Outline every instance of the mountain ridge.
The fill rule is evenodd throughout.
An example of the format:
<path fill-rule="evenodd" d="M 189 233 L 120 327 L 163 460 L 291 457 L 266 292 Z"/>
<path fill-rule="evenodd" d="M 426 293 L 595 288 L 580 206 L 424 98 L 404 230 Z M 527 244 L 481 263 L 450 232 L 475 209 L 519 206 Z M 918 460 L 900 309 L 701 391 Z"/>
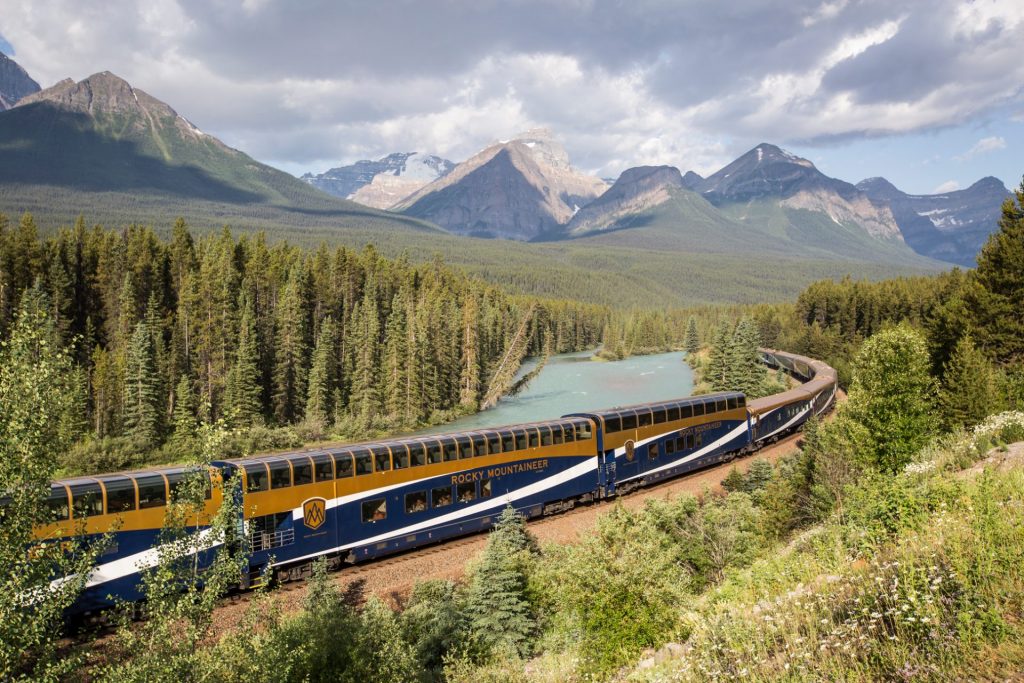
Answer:
<path fill-rule="evenodd" d="M 39 84 L 14 60 L 0 51 L 0 112 L 13 107 L 23 98 L 40 90 Z"/>

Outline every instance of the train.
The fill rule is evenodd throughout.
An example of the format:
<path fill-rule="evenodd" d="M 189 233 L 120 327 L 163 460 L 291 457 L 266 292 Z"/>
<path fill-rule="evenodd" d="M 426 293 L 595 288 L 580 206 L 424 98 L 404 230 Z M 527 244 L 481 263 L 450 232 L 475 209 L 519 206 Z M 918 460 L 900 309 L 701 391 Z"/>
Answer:
<path fill-rule="evenodd" d="M 270 578 L 286 581 L 306 578 L 319 557 L 334 568 L 489 529 L 507 505 L 529 518 L 557 513 L 581 504 L 612 498 L 646 485 L 747 454 L 800 428 L 811 416 L 823 414 L 833 406 L 837 388 L 836 371 L 821 361 L 773 349 L 760 349 L 761 361 L 801 382 L 783 393 L 748 401 L 742 392 L 724 392 L 567 415 L 553 420 L 456 433 L 422 436 L 213 462 L 199 471 L 207 480 L 205 505 L 195 520 L 197 530 L 209 525 L 222 503 L 222 480 L 241 478 L 238 530 L 248 542 L 248 559 L 240 569 L 238 587 L 244 590 Z M 108 534 L 109 542 L 68 615 L 72 617 L 143 599 L 141 574 L 156 563 L 167 506 L 190 473 L 185 467 L 162 467 L 137 471 L 53 481 L 47 504 L 54 521 L 34 531 L 37 542 L 56 541 L 84 531 L 86 539 Z M 217 548 L 204 551 L 204 563 Z"/>

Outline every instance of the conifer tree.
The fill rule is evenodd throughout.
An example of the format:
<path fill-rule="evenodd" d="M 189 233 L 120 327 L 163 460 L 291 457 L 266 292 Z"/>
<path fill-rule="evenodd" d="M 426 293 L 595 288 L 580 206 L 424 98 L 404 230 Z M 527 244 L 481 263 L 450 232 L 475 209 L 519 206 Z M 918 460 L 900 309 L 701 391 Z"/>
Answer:
<path fill-rule="evenodd" d="M 943 409 L 943 418 L 948 427 L 970 427 L 980 422 L 986 417 L 997 410 L 999 405 L 999 388 L 995 370 L 982 352 L 976 348 L 970 335 L 966 335 L 957 344 L 950 359 L 944 367 L 938 401 Z"/>
<path fill-rule="evenodd" d="M 306 419 L 325 426 L 333 412 L 332 399 L 333 401 L 336 373 L 336 358 L 335 349 L 337 330 L 332 317 L 328 316 L 322 323 L 313 352 L 311 367 L 309 373 L 307 399 L 305 409 Z"/>
<path fill-rule="evenodd" d="M 967 288 L 965 296 L 977 345 L 1002 364 L 1024 360 L 1024 247 L 1024 180 L 1013 198 L 1004 201 L 998 231 L 991 235 L 978 256 L 973 281 Z"/>
<path fill-rule="evenodd" d="M 700 338 L 695 317 L 691 315 L 688 320 L 685 342 L 685 349 L 689 355 L 696 354 L 700 349 Z"/>
<path fill-rule="evenodd" d="M 411 408 L 407 401 L 406 389 L 408 382 L 406 375 L 409 369 L 407 365 L 409 335 L 407 317 L 407 306 L 401 292 L 396 294 L 392 301 L 391 310 L 385 327 L 382 378 L 384 411 L 391 418 L 397 418 L 404 424 L 410 424 L 414 421 Z"/>
<path fill-rule="evenodd" d="M 350 400 L 350 411 L 365 424 L 369 424 L 380 412 L 379 357 L 379 326 L 378 309 L 375 295 L 372 289 L 368 288 L 363 298 L 353 311 L 352 322 L 354 334 L 351 346 L 354 358 Z"/>
<path fill-rule="evenodd" d="M 527 583 L 527 564 L 529 556 L 537 552 L 536 540 L 526 528 L 524 519 L 509 506 L 502 513 L 492 533 L 469 587 L 467 597 L 467 611 L 473 636 L 485 651 L 492 652 L 508 647 L 520 656 L 528 654 L 538 624 L 526 595 Z"/>
<path fill-rule="evenodd" d="M 274 391 L 273 395 L 274 413 L 279 423 L 287 423 L 301 417 L 301 405 L 306 397 L 308 372 L 307 358 L 309 350 L 308 329 L 303 295 L 304 275 L 297 267 L 290 274 L 276 312 L 275 337 L 275 362 L 273 375 Z"/>
<path fill-rule="evenodd" d="M 126 433 L 148 447 L 152 447 L 158 444 L 161 430 L 161 399 L 157 374 L 155 351 L 151 333 L 145 321 L 138 321 L 127 348 L 124 391 L 124 425 Z"/>
<path fill-rule="evenodd" d="M 195 437 L 197 433 L 197 427 L 195 400 L 191 382 L 187 375 L 182 375 L 176 387 L 176 400 L 174 414 L 174 439 L 180 441 L 186 441 Z"/>
<path fill-rule="evenodd" d="M 732 336 L 728 323 L 723 321 L 716 329 L 709 351 L 707 363 L 704 370 L 704 381 L 708 383 L 713 390 L 725 390 L 729 380 L 728 353 Z"/>
<path fill-rule="evenodd" d="M 470 293 L 463 309 L 463 331 L 461 355 L 462 359 L 462 369 L 460 381 L 460 405 L 471 408 L 476 406 L 479 398 L 481 381 L 480 374 L 479 347 L 479 306 L 476 296 Z"/>
<path fill-rule="evenodd" d="M 262 413 L 259 361 L 259 353 L 257 345 L 257 332 L 251 299 L 243 293 L 235 358 L 228 375 L 225 391 L 225 413 L 230 423 L 237 427 L 246 427 L 258 422 Z"/>

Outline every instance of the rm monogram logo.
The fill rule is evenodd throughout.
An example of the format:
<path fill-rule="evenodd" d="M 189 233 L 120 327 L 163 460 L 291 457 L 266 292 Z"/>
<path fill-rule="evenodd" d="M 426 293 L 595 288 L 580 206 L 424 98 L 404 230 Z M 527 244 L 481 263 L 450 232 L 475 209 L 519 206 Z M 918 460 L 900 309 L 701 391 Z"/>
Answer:
<path fill-rule="evenodd" d="M 313 498 L 303 502 L 303 520 L 305 525 L 312 529 L 317 529 L 323 524 L 326 518 L 326 501 L 322 498 Z"/>

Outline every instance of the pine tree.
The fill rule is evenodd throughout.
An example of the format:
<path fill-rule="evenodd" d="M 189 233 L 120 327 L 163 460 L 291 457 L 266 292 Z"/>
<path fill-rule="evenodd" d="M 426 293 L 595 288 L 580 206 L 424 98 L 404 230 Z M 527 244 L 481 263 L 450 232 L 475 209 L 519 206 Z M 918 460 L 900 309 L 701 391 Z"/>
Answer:
<path fill-rule="evenodd" d="M 273 376 L 274 389 L 273 398 L 274 413 L 279 423 L 286 424 L 301 417 L 301 406 L 306 397 L 308 372 L 307 358 L 309 351 L 307 316 L 304 299 L 304 273 L 295 267 L 289 277 L 278 305 L 275 329 L 275 362 Z"/>
<path fill-rule="evenodd" d="M 461 355 L 462 359 L 462 371 L 460 381 L 460 392 L 459 403 L 464 407 L 473 408 L 477 406 L 480 393 L 481 380 L 480 375 L 479 344 L 479 304 L 475 294 L 471 292 L 468 296 L 463 311 L 463 318 L 462 322 L 463 330 Z"/>
<path fill-rule="evenodd" d="M 729 361 L 732 380 L 732 389 L 744 392 L 751 397 L 759 397 L 762 393 L 761 389 L 764 383 L 764 370 L 761 364 L 758 349 L 760 343 L 758 326 L 749 318 L 744 317 L 738 324 L 733 335 L 733 339 Z"/>
<path fill-rule="evenodd" d="M 373 288 L 368 288 L 363 298 L 354 309 L 352 319 L 353 330 L 352 351 L 354 359 L 350 401 L 350 411 L 361 420 L 364 425 L 368 425 L 381 412 L 379 373 L 379 349 L 380 345 L 378 309 Z"/>
<path fill-rule="evenodd" d="M 696 320 L 694 316 L 689 316 L 685 341 L 685 349 L 688 354 L 692 355 L 697 353 L 700 349 L 700 339 Z"/>
<path fill-rule="evenodd" d="M 384 411 L 391 419 L 397 419 L 404 424 L 410 424 L 414 421 L 411 408 L 406 399 L 406 389 L 408 382 L 406 374 L 409 370 L 407 366 L 409 335 L 407 317 L 407 307 L 403 295 L 400 291 L 394 297 L 385 328 L 382 378 Z"/>
<path fill-rule="evenodd" d="M 176 387 L 176 400 L 174 414 L 174 439 L 180 441 L 186 441 L 195 437 L 197 433 L 197 425 L 194 394 L 191 382 L 187 375 L 182 375 Z"/>
<path fill-rule="evenodd" d="M 148 447 L 157 446 L 161 431 L 161 400 L 154 347 L 151 333 L 145 321 L 138 321 L 127 348 L 124 390 L 124 425 L 126 433 Z"/>
<path fill-rule="evenodd" d="M 243 293 L 237 343 L 234 362 L 228 374 L 225 390 L 225 414 L 231 424 L 237 427 L 248 427 L 258 422 L 262 414 L 259 357 L 256 327 L 251 299 Z"/>
<path fill-rule="evenodd" d="M 728 323 L 724 321 L 717 326 L 709 351 L 708 358 L 703 374 L 703 379 L 714 391 L 721 391 L 727 389 L 729 378 L 728 354 L 732 336 Z"/>
<path fill-rule="evenodd" d="M 536 553 L 536 540 L 526 529 L 524 519 L 509 506 L 504 510 L 497 523 L 470 584 L 467 595 L 467 611 L 473 636 L 486 652 L 495 652 L 507 647 L 520 655 L 527 655 L 538 626 L 526 594 L 527 584 L 526 564 L 529 556 Z"/>
<path fill-rule="evenodd" d="M 334 393 L 336 373 L 336 358 L 335 349 L 337 330 L 332 317 L 328 316 L 322 323 L 313 352 L 311 367 L 309 373 L 307 399 L 305 409 L 305 419 L 325 426 L 333 412 L 332 402 Z"/>
<path fill-rule="evenodd" d="M 977 345 L 1000 363 L 1009 363 L 1024 360 L 1024 289 L 1024 180 L 1016 193 L 1016 200 L 1008 198 L 1003 205 L 998 232 L 992 234 L 978 256 L 978 265 L 972 281 L 967 288 L 965 298 Z"/>
<path fill-rule="evenodd" d="M 943 419 L 948 427 L 971 427 L 999 409 L 999 389 L 996 372 L 992 365 L 982 352 L 976 348 L 971 337 L 968 335 L 963 337 L 956 346 L 950 359 L 944 367 L 939 395 L 939 401 L 943 411 Z"/>

